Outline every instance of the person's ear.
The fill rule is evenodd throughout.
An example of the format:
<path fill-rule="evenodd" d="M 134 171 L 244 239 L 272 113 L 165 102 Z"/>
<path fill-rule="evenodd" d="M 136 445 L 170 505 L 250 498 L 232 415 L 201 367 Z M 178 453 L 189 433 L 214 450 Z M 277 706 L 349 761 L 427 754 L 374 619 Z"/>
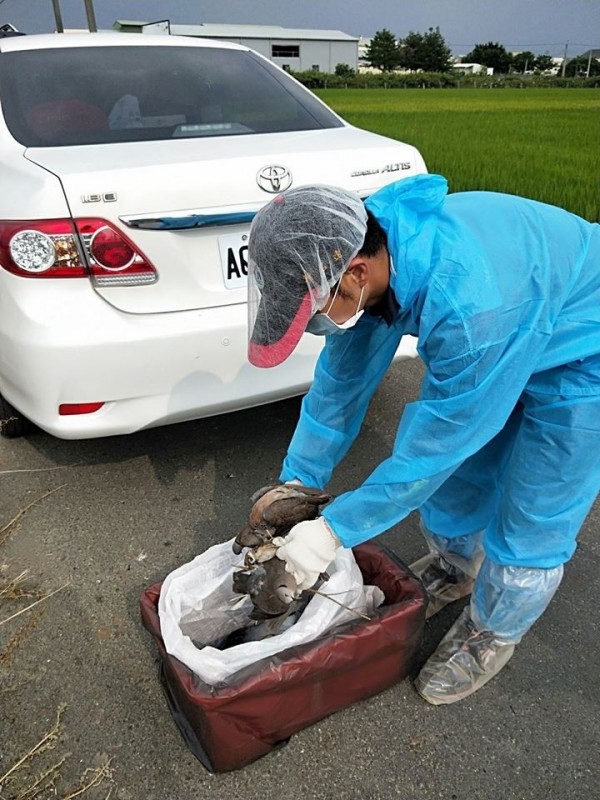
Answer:
<path fill-rule="evenodd" d="M 369 266 L 364 257 L 357 254 L 349 263 L 346 269 L 346 274 L 357 284 L 359 288 L 363 288 L 369 280 Z"/>

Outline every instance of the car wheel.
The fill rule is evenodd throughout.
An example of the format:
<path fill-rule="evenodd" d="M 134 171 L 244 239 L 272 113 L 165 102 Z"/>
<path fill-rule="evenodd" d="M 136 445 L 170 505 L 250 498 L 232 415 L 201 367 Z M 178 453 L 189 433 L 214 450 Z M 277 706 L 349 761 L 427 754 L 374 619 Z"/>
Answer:
<path fill-rule="evenodd" d="M 29 430 L 30 424 L 28 420 L 16 409 L 2 397 L 0 393 L 0 436 L 8 438 L 14 438 L 22 436 Z"/>

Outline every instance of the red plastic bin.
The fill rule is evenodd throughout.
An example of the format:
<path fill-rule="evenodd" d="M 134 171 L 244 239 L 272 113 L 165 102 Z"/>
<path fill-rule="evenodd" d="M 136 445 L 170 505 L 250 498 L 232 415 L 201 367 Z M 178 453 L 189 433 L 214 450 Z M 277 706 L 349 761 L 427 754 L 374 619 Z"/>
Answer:
<path fill-rule="evenodd" d="M 176 658 L 166 653 L 161 635 L 158 608 L 161 582 L 149 588 L 140 597 L 141 616 L 145 626 L 155 639 L 161 658 L 161 680 L 173 718 L 191 751 L 210 772 L 224 772 L 240 768 L 286 743 L 292 734 L 345 707 L 383 691 L 407 677 L 422 640 L 427 600 L 422 584 L 390 550 L 370 542 L 354 548 L 353 552 L 366 584 L 376 584 L 385 594 L 385 601 L 371 620 L 351 622 L 310 643 L 292 648 L 258 662 L 237 674 L 235 682 L 210 686 L 202 681 Z"/>

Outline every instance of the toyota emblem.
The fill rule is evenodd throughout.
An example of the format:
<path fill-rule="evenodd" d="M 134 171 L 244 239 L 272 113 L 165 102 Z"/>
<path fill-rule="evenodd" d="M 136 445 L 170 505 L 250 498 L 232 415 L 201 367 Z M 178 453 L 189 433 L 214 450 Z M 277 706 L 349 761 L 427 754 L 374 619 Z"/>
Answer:
<path fill-rule="evenodd" d="M 264 190 L 271 193 L 278 193 L 284 191 L 289 188 L 292 182 L 292 175 L 286 167 L 279 165 L 269 165 L 261 169 L 257 175 L 257 184 Z"/>

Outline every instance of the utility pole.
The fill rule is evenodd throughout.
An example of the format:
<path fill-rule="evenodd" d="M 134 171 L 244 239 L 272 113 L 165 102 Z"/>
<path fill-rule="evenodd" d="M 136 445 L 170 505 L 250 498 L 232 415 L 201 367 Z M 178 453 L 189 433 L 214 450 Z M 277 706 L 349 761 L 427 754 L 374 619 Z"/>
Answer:
<path fill-rule="evenodd" d="M 90 32 L 97 32 L 97 28 L 94 10 L 93 5 L 93 0 L 84 0 L 88 24 L 88 28 Z"/>
<path fill-rule="evenodd" d="M 567 61 L 567 59 L 568 41 L 565 45 L 563 60 L 562 67 L 561 75 L 564 79 L 565 73 Z"/>
<path fill-rule="evenodd" d="M 587 67 L 586 74 L 586 79 L 589 78 L 590 74 L 591 66 L 592 55 L 592 51 L 590 48 L 590 54 L 589 54 Z"/>
<path fill-rule="evenodd" d="M 56 33 L 63 33 L 64 29 L 60 7 L 59 0 L 52 0 L 54 12 L 56 28 Z"/>

